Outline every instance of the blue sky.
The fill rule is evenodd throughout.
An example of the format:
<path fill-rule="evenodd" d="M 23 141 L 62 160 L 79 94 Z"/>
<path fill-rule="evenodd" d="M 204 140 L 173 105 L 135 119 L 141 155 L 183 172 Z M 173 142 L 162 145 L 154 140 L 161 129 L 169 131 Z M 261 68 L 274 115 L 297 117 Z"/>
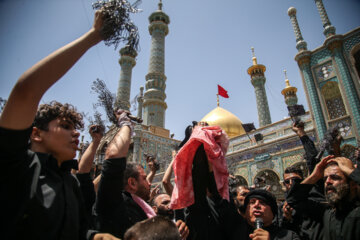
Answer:
<path fill-rule="evenodd" d="M 169 34 L 166 38 L 165 65 L 167 105 L 165 127 L 175 134 L 175 139 L 182 139 L 185 127 L 193 120 L 199 120 L 216 107 L 217 84 L 221 84 L 228 92 L 230 99 L 220 99 L 220 106 L 231 112 L 241 119 L 243 123 L 254 122 L 258 128 L 258 121 L 254 89 L 246 70 L 252 65 L 250 47 L 254 47 L 258 63 L 266 66 L 266 88 L 272 120 L 276 122 L 287 116 L 287 111 L 281 91 L 285 86 L 283 70 L 286 68 L 291 85 L 298 88 L 299 104 L 303 104 L 308 109 L 303 86 L 298 67 L 294 59 L 297 52 L 295 38 L 290 20 L 287 14 L 288 7 L 294 6 L 297 10 L 297 15 L 302 34 L 310 49 L 314 49 L 323 44 L 325 39 L 319 14 L 313 0 L 225 0 L 221 1 L 209 0 L 163 0 L 163 11 L 170 16 Z M 13 86 L 21 74 L 48 54 L 85 33 L 92 24 L 93 18 L 92 1 L 84 0 L 64 0 L 60 1 L 50 0 L 0 0 L 0 27 L 1 31 L 0 44 L 0 97 L 7 98 Z M 88 51 L 74 67 L 44 95 L 42 102 L 56 101 L 73 103 L 80 111 L 92 114 L 93 110 L 92 104 L 96 102 L 96 95 L 91 92 L 91 84 L 97 78 L 103 79 L 112 92 L 116 93 L 120 72 L 118 50 L 101 43 Z M 145 85 L 145 76 L 148 70 L 151 38 L 148 32 L 148 16 L 157 9 L 158 0 L 144 0 L 140 6 L 143 11 L 131 17 L 140 30 L 140 51 L 137 58 L 137 63 L 133 70 L 131 92 L 131 98 L 135 97 L 140 87 Z M 323 0 L 331 23 L 335 26 L 337 34 L 343 34 L 360 25 L 360 0 Z"/>

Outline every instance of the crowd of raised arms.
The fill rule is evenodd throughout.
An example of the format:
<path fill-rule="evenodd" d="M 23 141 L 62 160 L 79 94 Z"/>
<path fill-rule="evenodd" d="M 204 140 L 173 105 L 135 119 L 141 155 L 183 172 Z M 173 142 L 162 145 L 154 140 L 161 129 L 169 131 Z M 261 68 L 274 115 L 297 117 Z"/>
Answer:
<path fill-rule="evenodd" d="M 283 175 L 285 194 L 281 202 L 268 190 L 272 187 L 263 183 L 251 186 L 239 185 L 227 170 L 225 157 L 229 141 L 226 134 L 221 128 L 202 122 L 194 122 L 186 128 L 184 140 L 173 153 L 173 157 L 163 176 L 162 187 L 152 187 L 151 183 L 157 170 L 156 159 L 148 155 L 148 172 L 139 164 L 126 161 L 134 125 L 129 116 L 129 112 L 121 109 L 114 111 L 117 121 L 117 132 L 106 148 L 104 164 L 100 174 L 94 180 L 90 173 L 96 150 L 105 131 L 95 124 L 89 127 L 92 142 L 78 161 L 74 160 L 79 144 L 79 129 L 84 128 L 83 117 L 71 104 L 62 104 L 56 101 L 39 105 L 42 95 L 75 64 L 87 50 L 102 41 L 100 30 L 103 24 L 103 14 L 97 10 L 92 28 L 79 38 L 47 56 L 24 73 L 15 84 L 0 117 L 0 139 L 2 175 L 1 184 L 1 200 L 3 208 L 1 230 L 2 239 L 62 239 L 71 240 L 84 239 L 167 240 L 187 239 L 191 240 L 292 239 L 360 239 L 360 170 L 358 149 L 354 161 L 341 156 L 338 150 L 342 139 L 333 142 L 335 151 L 322 159 L 318 159 L 318 152 L 313 142 L 307 135 L 302 125 L 293 125 L 292 129 L 299 137 L 305 150 L 306 170 L 294 167 L 286 168 Z M 257 184 L 265 179 L 256 179 Z M 170 181 L 175 175 L 175 182 Z"/>

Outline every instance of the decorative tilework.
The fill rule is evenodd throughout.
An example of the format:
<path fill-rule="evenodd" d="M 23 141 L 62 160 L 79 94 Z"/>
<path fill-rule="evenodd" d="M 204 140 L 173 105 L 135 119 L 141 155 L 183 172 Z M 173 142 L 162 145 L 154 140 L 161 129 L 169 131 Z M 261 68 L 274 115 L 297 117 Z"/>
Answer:
<path fill-rule="evenodd" d="M 353 81 L 350 74 L 344 58 L 343 57 L 342 53 L 339 51 L 334 51 L 334 58 L 335 60 L 341 75 L 342 81 L 346 94 L 348 101 L 352 114 L 354 117 L 354 122 L 357 127 L 358 134 L 360 134 L 360 101 Z"/>
<path fill-rule="evenodd" d="M 314 117 L 319 137 L 322 139 L 326 131 L 326 126 L 323 114 L 322 115 L 322 110 L 315 83 L 311 73 L 310 66 L 309 64 L 304 64 L 301 66 L 301 70 L 303 74 L 304 78 L 305 85 L 310 99 L 310 103 L 312 107 Z M 319 53 L 323 52 L 325 51 L 319 51 L 321 52 Z"/>
<path fill-rule="evenodd" d="M 335 73 L 334 68 L 331 61 L 328 62 L 319 66 L 315 68 L 315 74 L 318 81 L 323 81 L 331 78 L 335 76 Z"/>
<path fill-rule="evenodd" d="M 320 63 L 325 61 L 326 60 L 331 59 L 331 51 L 325 48 L 322 49 L 316 52 L 312 53 L 310 64 L 312 66 L 314 66 Z"/>
<path fill-rule="evenodd" d="M 239 175 L 245 178 L 246 179 L 248 179 L 248 171 L 247 167 L 240 167 L 242 168 L 237 168 L 234 174 L 237 175 Z"/>
<path fill-rule="evenodd" d="M 343 45 L 344 49 L 347 54 L 350 54 L 351 49 L 355 46 L 355 45 L 360 44 L 360 29 L 356 34 L 345 40 L 344 39 Z"/>
<path fill-rule="evenodd" d="M 302 154 L 295 154 L 290 156 L 284 157 L 282 158 L 284 169 L 294 164 L 295 163 L 302 161 L 303 157 Z"/>

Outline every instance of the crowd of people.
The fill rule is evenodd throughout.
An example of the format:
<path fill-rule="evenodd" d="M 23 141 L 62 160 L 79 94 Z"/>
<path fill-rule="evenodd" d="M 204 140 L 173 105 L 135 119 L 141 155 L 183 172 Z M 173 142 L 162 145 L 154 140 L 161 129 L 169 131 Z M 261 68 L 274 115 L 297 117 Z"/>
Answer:
<path fill-rule="evenodd" d="M 79 161 L 74 160 L 79 142 L 79 129 L 85 128 L 82 117 L 71 104 L 62 104 L 56 101 L 38 106 L 44 93 L 66 73 L 88 49 L 102 41 L 100 30 L 103 24 L 102 13 L 97 10 L 93 26 L 87 33 L 51 54 L 26 71 L 15 84 L 0 118 L 0 146 L 2 154 L 3 177 L 1 183 L 1 201 L 4 208 L 1 234 L 4 239 L 79 239 L 112 240 L 116 239 L 135 240 L 155 239 L 160 240 L 212 240 L 253 239 L 257 240 L 286 239 L 360 239 L 360 166 L 335 151 L 321 160 L 313 141 L 307 136 L 303 126 L 293 125 L 293 130 L 299 137 L 304 147 L 308 172 L 296 167 L 289 167 L 284 171 L 283 180 L 285 192 L 284 201 L 280 202 L 266 187 L 229 184 L 229 173 L 226 166 L 225 156 L 229 142 L 226 134 L 221 128 L 201 122 L 194 122 L 186 128 L 184 140 L 180 144 L 164 174 L 162 185 L 151 188 L 151 183 L 157 170 L 156 160 L 148 155 L 149 174 L 145 172 L 143 165 L 126 161 L 128 153 L 134 124 L 129 117 L 129 112 L 121 109 L 113 110 L 117 120 L 118 131 L 107 147 L 103 168 L 100 175 L 93 180 L 90 173 L 96 150 L 105 131 L 99 126 L 89 126 L 89 132 L 93 140 Z M 335 141 L 333 150 L 339 149 L 341 141 Z"/>

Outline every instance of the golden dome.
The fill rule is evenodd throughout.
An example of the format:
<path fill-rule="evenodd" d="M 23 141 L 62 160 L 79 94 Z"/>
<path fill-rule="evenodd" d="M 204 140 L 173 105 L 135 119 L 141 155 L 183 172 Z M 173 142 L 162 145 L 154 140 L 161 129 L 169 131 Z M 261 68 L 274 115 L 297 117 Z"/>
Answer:
<path fill-rule="evenodd" d="M 242 125 L 242 123 L 240 119 L 233 114 L 226 110 L 220 107 L 217 107 L 214 109 L 205 116 L 201 121 L 207 122 L 210 126 L 219 126 L 226 132 L 230 139 L 231 138 L 237 136 L 242 135 L 246 133 Z"/>

